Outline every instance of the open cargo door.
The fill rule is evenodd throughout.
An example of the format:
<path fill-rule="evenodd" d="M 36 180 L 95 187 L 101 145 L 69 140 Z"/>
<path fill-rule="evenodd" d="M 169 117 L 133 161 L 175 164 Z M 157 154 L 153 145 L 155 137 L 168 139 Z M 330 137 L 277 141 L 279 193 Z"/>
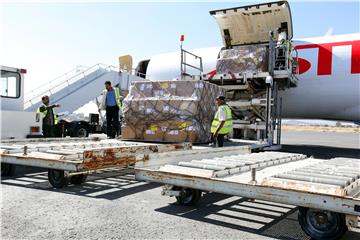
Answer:
<path fill-rule="evenodd" d="M 125 56 L 120 56 L 119 59 L 119 69 L 122 70 L 129 72 L 133 71 L 132 70 L 132 56 L 130 55 L 123 55 Z"/>
<path fill-rule="evenodd" d="M 234 8 L 225 9 L 210 11 L 210 13 L 216 20 L 219 26 L 223 40 L 224 45 L 228 48 L 235 45 L 242 45 L 258 43 L 264 43 L 269 41 L 269 32 L 273 31 L 275 37 L 277 40 L 279 31 L 287 33 L 287 39 L 291 40 L 293 36 L 292 27 L 292 23 L 290 7 L 287 1 L 279 1 L 277 2 L 265 3 Z"/>

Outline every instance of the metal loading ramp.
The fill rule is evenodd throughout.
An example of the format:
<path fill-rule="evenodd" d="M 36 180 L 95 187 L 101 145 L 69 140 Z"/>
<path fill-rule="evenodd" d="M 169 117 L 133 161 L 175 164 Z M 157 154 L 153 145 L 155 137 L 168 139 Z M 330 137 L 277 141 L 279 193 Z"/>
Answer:
<path fill-rule="evenodd" d="M 158 144 L 135 142 L 129 142 L 112 139 L 104 140 L 85 138 L 60 138 L 58 139 L 32 139 L 2 141 L 0 145 L 0 155 L 2 171 L 13 164 L 20 165 L 44 168 L 48 169 L 48 174 L 49 182 L 55 187 L 63 187 L 67 185 L 70 178 L 75 177 L 83 180 L 79 182 L 75 181 L 75 183 L 82 183 L 85 179 L 88 174 L 97 170 L 116 167 L 123 168 L 132 168 L 134 165 L 138 156 L 155 152 L 159 152 L 172 151 L 180 149 L 187 149 L 191 148 L 191 144 Z"/>
<path fill-rule="evenodd" d="M 222 150 L 205 149 L 156 154 L 151 154 L 143 161 L 137 161 L 135 168 L 136 179 L 151 182 L 165 183 L 162 194 L 176 197 L 179 203 L 184 205 L 195 204 L 201 196 L 201 191 L 218 193 L 299 206 L 301 210 L 306 209 L 313 209 L 321 213 L 338 214 L 346 220 L 347 227 L 354 231 L 360 231 L 359 219 L 360 215 L 360 160 L 339 158 L 327 160 L 311 158 L 301 154 L 274 152 L 248 153 L 245 147 L 227 147 Z"/>

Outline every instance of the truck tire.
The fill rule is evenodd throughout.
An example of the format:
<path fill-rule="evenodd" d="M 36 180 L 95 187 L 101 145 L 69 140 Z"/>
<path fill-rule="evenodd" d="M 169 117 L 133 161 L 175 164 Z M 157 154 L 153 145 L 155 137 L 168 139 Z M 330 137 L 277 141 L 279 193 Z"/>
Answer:
<path fill-rule="evenodd" d="M 200 190 L 188 188 L 178 188 L 174 188 L 174 190 L 179 190 L 181 189 L 181 195 L 176 197 L 177 201 L 180 205 L 187 206 L 192 206 L 196 205 L 199 201 L 201 197 L 202 193 Z"/>
<path fill-rule="evenodd" d="M 86 181 L 88 174 L 81 174 L 77 175 L 71 176 L 70 181 L 70 183 L 77 185 L 84 183 Z"/>
<path fill-rule="evenodd" d="M 75 127 L 73 133 L 72 137 L 88 137 L 89 135 L 89 131 L 87 127 L 83 125 L 79 125 Z"/>
<path fill-rule="evenodd" d="M 65 174 L 63 170 L 59 170 L 49 169 L 48 172 L 48 179 L 51 185 L 55 188 L 62 188 L 67 186 L 69 182 L 69 178 L 65 176 Z"/>
<path fill-rule="evenodd" d="M 346 233 L 347 229 L 345 218 L 344 214 L 337 213 L 323 210 L 319 210 L 302 207 L 299 207 L 298 220 L 303 231 L 314 240 L 335 240 L 339 239 Z"/>
<path fill-rule="evenodd" d="M 15 172 L 15 167 L 16 169 L 15 165 L 6 163 L 1 163 L 1 176 L 13 176 Z"/>

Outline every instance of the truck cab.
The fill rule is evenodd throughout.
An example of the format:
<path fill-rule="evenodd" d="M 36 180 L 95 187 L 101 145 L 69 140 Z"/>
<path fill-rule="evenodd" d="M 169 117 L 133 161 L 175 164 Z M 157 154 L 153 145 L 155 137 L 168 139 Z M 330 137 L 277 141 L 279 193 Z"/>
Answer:
<path fill-rule="evenodd" d="M 40 115 L 34 112 L 24 112 L 24 76 L 26 73 L 26 69 L 13 68 L 13 67 L 0 66 L 1 76 L 0 75 L 1 97 L 1 112 L 0 116 L 1 120 L 1 139 L 5 139 L 33 137 L 41 137 L 42 125 Z"/>

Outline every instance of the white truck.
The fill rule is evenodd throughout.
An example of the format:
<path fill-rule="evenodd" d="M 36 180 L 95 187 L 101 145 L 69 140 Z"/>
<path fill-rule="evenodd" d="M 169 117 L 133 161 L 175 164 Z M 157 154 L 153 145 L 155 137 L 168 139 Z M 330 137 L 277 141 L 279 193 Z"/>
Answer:
<path fill-rule="evenodd" d="M 58 103 L 62 106 L 60 110 L 68 112 L 79 106 L 81 106 L 88 102 L 91 97 L 95 98 L 100 92 L 97 86 L 92 93 L 85 89 L 83 92 L 69 89 L 71 84 L 75 84 L 78 90 L 83 85 L 90 85 L 84 72 L 77 72 L 78 78 L 69 83 L 69 79 L 67 79 L 66 85 L 62 82 L 54 84 L 43 85 L 48 88 L 44 91 L 40 88 L 38 92 L 30 98 L 24 94 L 24 85 L 26 70 L 12 67 L 0 66 L 1 70 L 1 139 L 11 139 L 34 138 L 42 137 L 42 123 L 40 114 L 35 111 L 41 104 L 41 97 L 44 95 L 49 95 L 52 102 Z M 92 114 L 89 121 L 84 119 L 77 121 L 63 121 L 55 127 L 56 136 L 60 137 L 65 135 L 85 137 L 92 132 L 101 132 L 101 127 L 99 124 L 99 117 Z M 69 99 L 70 92 L 77 97 L 76 103 L 72 104 Z M 98 77 L 96 70 L 90 69 L 94 78 Z M 99 86 L 103 86 L 103 81 L 93 81 Z M 55 97 L 60 95 L 61 99 L 52 99 L 54 93 L 56 93 Z M 61 117 L 58 119 L 63 119 L 63 114 L 56 112 Z M 113 72 L 110 79 L 108 75 L 108 80 L 113 80 Z M 83 94 L 85 90 L 87 94 Z"/>
<path fill-rule="evenodd" d="M 17 138 L 15 139 L 30 137 L 41 137 L 42 131 L 42 123 L 39 114 L 35 113 L 35 111 L 29 112 L 24 111 L 24 74 L 26 74 L 26 69 L 13 68 L 13 67 L 0 66 L 1 74 L 1 112 L 0 116 L 1 120 L 1 139 L 6 139 Z"/>

